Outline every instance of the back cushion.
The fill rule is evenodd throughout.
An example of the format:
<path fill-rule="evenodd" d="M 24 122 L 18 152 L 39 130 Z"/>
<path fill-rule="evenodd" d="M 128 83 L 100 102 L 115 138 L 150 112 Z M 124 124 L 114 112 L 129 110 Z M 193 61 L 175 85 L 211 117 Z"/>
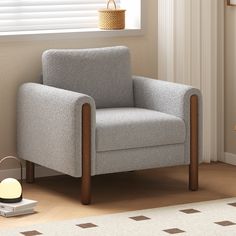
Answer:
<path fill-rule="evenodd" d="M 42 61 L 43 65 L 43 83 L 46 85 L 82 93 L 89 95 L 94 98 L 97 108 L 120 107 L 124 107 L 133 106 L 133 89 L 131 76 L 130 55 L 127 47 L 119 46 L 114 47 L 91 49 L 77 49 L 49 50 L 43 53 Z"/>

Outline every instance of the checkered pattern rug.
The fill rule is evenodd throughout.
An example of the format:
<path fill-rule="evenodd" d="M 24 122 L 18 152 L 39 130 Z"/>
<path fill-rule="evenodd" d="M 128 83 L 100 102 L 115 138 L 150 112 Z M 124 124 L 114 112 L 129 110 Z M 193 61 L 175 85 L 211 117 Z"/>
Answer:
<path fill-rule="evenodd" d="M 178 235 L 183 236 L 187 235 L 192 236 L 232 236 L 236 235 L 236 198 L 232 198 L 219 200 L 172 206 L 159 208 L 143 210 L 127 212 L 116 214 L 77 219 L 38 225 L 34 225 L 25 227 L 6 230 L 0 230 L 0 236 L 35 236 L 39 235 L 46 236 L 107 236 L 159 236 Z"/>

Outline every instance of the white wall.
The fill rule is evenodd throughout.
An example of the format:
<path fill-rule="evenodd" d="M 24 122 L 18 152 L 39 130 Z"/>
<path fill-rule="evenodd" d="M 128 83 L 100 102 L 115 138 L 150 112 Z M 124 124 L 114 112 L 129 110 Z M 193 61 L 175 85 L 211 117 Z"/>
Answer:
<path fill-rule="evenodd" d="M 226 7 L 225 10 L 225 110 L 225 151 L 228 153 L 236 154 L 236 132 L 232 130 L 236 124 L 236 7 Z M 234 162 L 236 164 L 236 158 Z"/>
<path fill-rule="evenodd" d="M 64 39 L 49 39 L 31 40 L 30 38 L 26 40 L 15 40 L 7 41 L 1 38 L 0 39 L 0 158 L 9 155 L 16 155 L 16 95 L 19 85 L 25 82 L 38 82 L 41 71 L 41 55 L 44 50 L 51 48 L 77 48 L 98 47 L 116 45 L 126 45 L 131 49 L 133 73 L 149 76 L 155 78 L 157 77 L 157 0 L 148 0 L 143 3 L 144 14 L 146 17 L 146 31 L 143 36 L 133 37 L 96 38 Z M 13 168 L 14 164 L 10 163 L 3 168 Z"/>

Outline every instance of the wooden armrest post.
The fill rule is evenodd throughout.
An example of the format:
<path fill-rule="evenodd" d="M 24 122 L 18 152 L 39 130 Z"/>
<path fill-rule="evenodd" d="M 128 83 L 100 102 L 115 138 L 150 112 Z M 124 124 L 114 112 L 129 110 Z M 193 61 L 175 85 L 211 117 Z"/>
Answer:
<path fill-rule="evenodd" d="M 190 99 L 190 157 L 189 176 L 189 189 L 192 191 L 197 191 L 198 189 L 198 167 L 199 163 L 198 156 L 198 111 L 198 98 L 196 95 L 192 95 Z"/>
<path fill-rule="evenodd" d="M 82 108 L 82 174 L 81 195 L 81 200 L 82 204 L 87 205 L 91 204 L 91 108 L 89 104 L 84 104 Z"/>

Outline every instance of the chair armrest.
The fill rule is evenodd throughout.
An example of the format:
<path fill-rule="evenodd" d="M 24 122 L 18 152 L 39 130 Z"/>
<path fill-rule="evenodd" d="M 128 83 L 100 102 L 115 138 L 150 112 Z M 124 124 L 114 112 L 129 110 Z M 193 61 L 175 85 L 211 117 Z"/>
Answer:
<path fill-rule="evenodd" d="M 196 95 L 198 98 L 198 112 L 199 134 L 199 158 L 201 161 L 202 143 L 202 98 L 200 90 L 186 85 L 174 83 L 158 80 L 150 79 L 143 77 L 138 76 L 134 76 L 133 79 L 134 92 L 134 96 L 135 106 L 159 111 L 165 113 L 176 116 L 184 120 L 186 125 L 187 134 L 186 141 L 186 153 L 189 154 L 190 138 L 190 100 L 191 96 Z M 188 157 L 186 157 L 186 163 L 189 163 Z"/>
<path fill-rule="evenodd" d="M 48 86 L 32 83 L 22 84 L 18 91 L 17 110 L 17 146 L 18 156 L 23 159 L 27 160 L 75 177 L 81 177 L 82 172 L 81 167 L 82 150 L 81 141 L 82 115 L 82 106 L 86 103 L 90 104 L 92 117 L 91 118 L 92 125 L 91 130 L 91 142 L 92 148 L 91 152 L 92 160 L 95 156 L 95 103 L 93 99 L 87 95 Z M 92 173 L 94 170 L 94 159 L 92 161 Z"/>
<path fill-rule="evenodd" d="M 190 100 L 191 95 L 197 95 L 201 104 L 201 92 L 197 89 L 190 86 L 158 80 L 143 77 L 135 76 L 133 77 L 134 89 L 134 98 L 136 107 L 141 107 L 149 109 L 155 110 L 173 115 L 183 119 L 185 118 L 185 113 L 186 109 L 189 110 L 188 107 Z"/>

